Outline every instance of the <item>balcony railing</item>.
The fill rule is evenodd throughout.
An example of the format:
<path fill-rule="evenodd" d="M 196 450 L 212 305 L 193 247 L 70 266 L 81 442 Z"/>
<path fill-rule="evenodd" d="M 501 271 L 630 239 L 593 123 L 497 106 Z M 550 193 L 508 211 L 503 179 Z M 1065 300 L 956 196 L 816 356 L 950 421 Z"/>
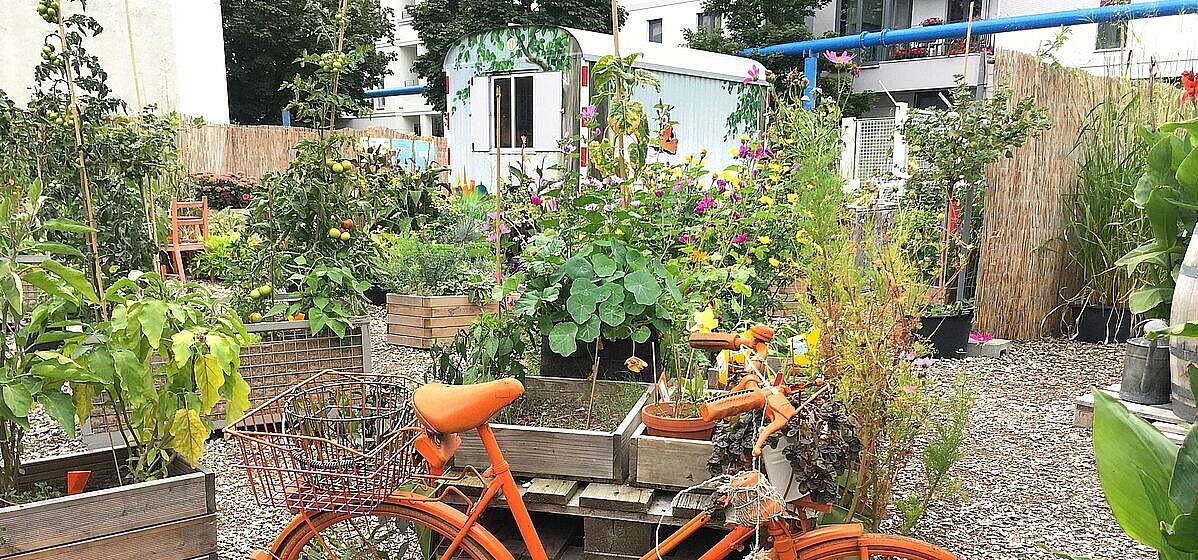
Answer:
<path fill-rule="evenodd" d="M 966 40 L 962 38 L 952 38 L 924 42 L 902 43 L 892 45 L 873 47 L 860 51 L 856 59 L 859 64 L 866 66 L 888 61 L 906 60 L 935 57 L 954 56 L 966 54 Z M 967 50 L 971 53 L 990 52 L 992 45 L 990 35 L 972 36 Z"/>

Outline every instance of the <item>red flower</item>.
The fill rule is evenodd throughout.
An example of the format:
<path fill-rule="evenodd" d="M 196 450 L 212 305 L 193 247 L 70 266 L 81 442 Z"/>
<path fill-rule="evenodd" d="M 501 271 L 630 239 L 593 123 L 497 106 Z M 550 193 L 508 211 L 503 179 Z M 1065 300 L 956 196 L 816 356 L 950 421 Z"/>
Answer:
<path fill-rule="evenodd" d="M 1198 77 L 1193 70 L 1187 70 L 1182 73 L 1181 78 L 1183 90 L 1182 104 L 1184 105 L 1187 101 L 1192 101 L 1198 106 Z"/>

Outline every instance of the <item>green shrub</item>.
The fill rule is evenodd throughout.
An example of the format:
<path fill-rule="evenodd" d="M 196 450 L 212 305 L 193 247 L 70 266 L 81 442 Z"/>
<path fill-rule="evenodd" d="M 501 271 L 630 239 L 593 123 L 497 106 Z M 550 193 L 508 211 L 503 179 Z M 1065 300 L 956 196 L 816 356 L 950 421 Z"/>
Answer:
<path fill-rule="evenodd" d="M 234 280 L 235 264 L 239 238 L 237 234 L 230 235 L 210 235 L 205 244 L 205 250 L 195 254 L 187 264 L 188 272 L 191 277 L 225 280 Z"/>
<path fill-rule="evenodd" d="M 493 285 L 491 265 L 485 247 L 479 247 L 477 243 L 459 245 L 455 244 L 429 243 L 413 237 L 396 237 L 388 240 L 383 259 L 379 266 L 379 283 L 387 292 L 427 296 L 468 295 L 477 302 L 486 299 Z"/>

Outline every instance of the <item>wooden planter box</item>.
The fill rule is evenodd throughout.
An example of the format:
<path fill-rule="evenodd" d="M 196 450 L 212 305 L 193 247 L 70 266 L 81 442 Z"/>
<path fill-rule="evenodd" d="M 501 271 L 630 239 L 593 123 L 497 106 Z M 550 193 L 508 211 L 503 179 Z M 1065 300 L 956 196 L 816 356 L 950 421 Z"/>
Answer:
<path fill-rule="evenodd" d="M 303 380 L 324 370 L 367 373 L 371 371 L 369 318 L 358 317 L 342 339 L 327 329 L 316 335 L 311 335 L 309 321 L 264 322 L 245 325 L 248 331 L 261 337 L 259 342 L 242 348 L 240 356 L 240 372 L 251 388 L 250 397 L 251 407 L 274 397 Z M 125 443 L 117 433 L 114 411 L 102 401 L 98 401 L 92 415 L 82 428 L 83 440 L 91 447 L 106 447 Z M 224 425 L 224 404 L 220 403 L 213 411 L 212 419 L 218 428 Z"/>
<path fill-rule="evenodd" d="M 387 294 L 387 343 L 423 349 L 428 349 L 435 343 L 445 343 L 451 341 L 459 331 L 470 326 L 477 317 L 487 312 L 497 311 L 497 304 L 490 304 L 484 307 L 471 302 L 467 296 L 420 296 L 393 294 Z"/>
<path fill-rule="evenodd" d="M 606 432 L 591 430 L 565 429 L 491 423 L 494 433 L 514 473 L 525 476 L 603 482 L 625 482 L 628 472 L 631 434 L 641 425 L 640 412 L 649 397 L 648 387 L 638 383 L 611 381 L 599 381 L 596 385 L 596 399 L 628 389 L 630 385 L 643 388 L 644 392 L 614 431 Z M 528 394 L 551 394 L 567 396 L 590 395 L 590 380 L 541 377 L 527 377 L 523 381 Z M 462 465 L 467 464 L 482 468 L 490 464 L 475 431 L 461 434 L 462 444 L 455 456 L 455 464 Z"/>
<path fill-rule="evenodd" d="M 688 488 L 712 478 L 707 469 L 708 461 L 712 453 L 713 445 L 710 441 L 670 438 L 647 435 L 643 424 L 634 431 L 631 441 L 629 465 L 631 470 L 629 484 L 636 486 L 667 489 L 677 489 Z"/>
<path fill-rule="evenodd" d="M 3 543 L 0 547 L 0 558 L 16 560 L 140 560 L 146 558 L 165 560 L 215 559 L 217 548 L 217 522 L 214 473 L 177 463 L 171 465 L 171 478 L 97 490 L 22 505 L 0 508 L 0 525 L 3 529 Z M 67 470 L 92 470 L 90 486 L 114 476 L 114 450 L 106 449 L 25 463 L 20 483 L 23 487 L 43 480 L 62 489 Z M 125 449 L 116 449 L 118 461 L 125 462 Z"/>

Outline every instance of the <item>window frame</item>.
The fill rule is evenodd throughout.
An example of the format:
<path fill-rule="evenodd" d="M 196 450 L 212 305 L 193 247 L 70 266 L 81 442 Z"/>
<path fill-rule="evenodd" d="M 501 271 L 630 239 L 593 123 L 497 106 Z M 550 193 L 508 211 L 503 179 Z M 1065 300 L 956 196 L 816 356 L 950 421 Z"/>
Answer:
<path fill-rule="evenodd" d="M 664 27 L 662 18 L 653 19 L 647 20 L 647 38 L 649 42 L 660 44 L 664 43 Z M 654 30 L 656 26 L 656 40 L 654 40 Z"/>
<path fill-rule="evenodd" d="M 719 14 L 709 14 L 706 12 L 698 12 L 696 15 L 696 27 L 698 30 L 719 31 L 723 29 L 722 18 Z"/>
<path fill-rule="evenodd" d="M 1126 49 L 1130 22 L 1127 18 L 1096 23 L 1095 45 L 1094 50 L 1098 52 L 1121 51 Z M 1099 6 L 1124 5 L 1131 4 L 1130 0 L 1101 0 Z M 1114 45 L 1104 43 L 1103 39 L 1112 36 L 1116 41 Z"/>
<path fill-rule="evenodd" d="M 532 149 L 535 141 L 536 85 L 533 72 L 516 73 L 492 76 L 489 89 L 493 93 L 501 81 L 509 81 L 508 92 L 509 100 L 504 104 L 510 112 L 510 119 L 507 128 L 507 137 L 501 136 L 495 147 L 500 150 L 509 150 Z M 519 143 L 518 125 L 521 121 L 518 109 L 517 80 L 527 80 L 529 89 L 528 117 L 529 129 L 527 133 L 527 141 L 522 147 Z M 493 110 L 489 120 L 491 127 L 491 136 L 496 128 L 496 122 L 501 116 L 501 107 L 496 105 L 492 104 Z"/>

